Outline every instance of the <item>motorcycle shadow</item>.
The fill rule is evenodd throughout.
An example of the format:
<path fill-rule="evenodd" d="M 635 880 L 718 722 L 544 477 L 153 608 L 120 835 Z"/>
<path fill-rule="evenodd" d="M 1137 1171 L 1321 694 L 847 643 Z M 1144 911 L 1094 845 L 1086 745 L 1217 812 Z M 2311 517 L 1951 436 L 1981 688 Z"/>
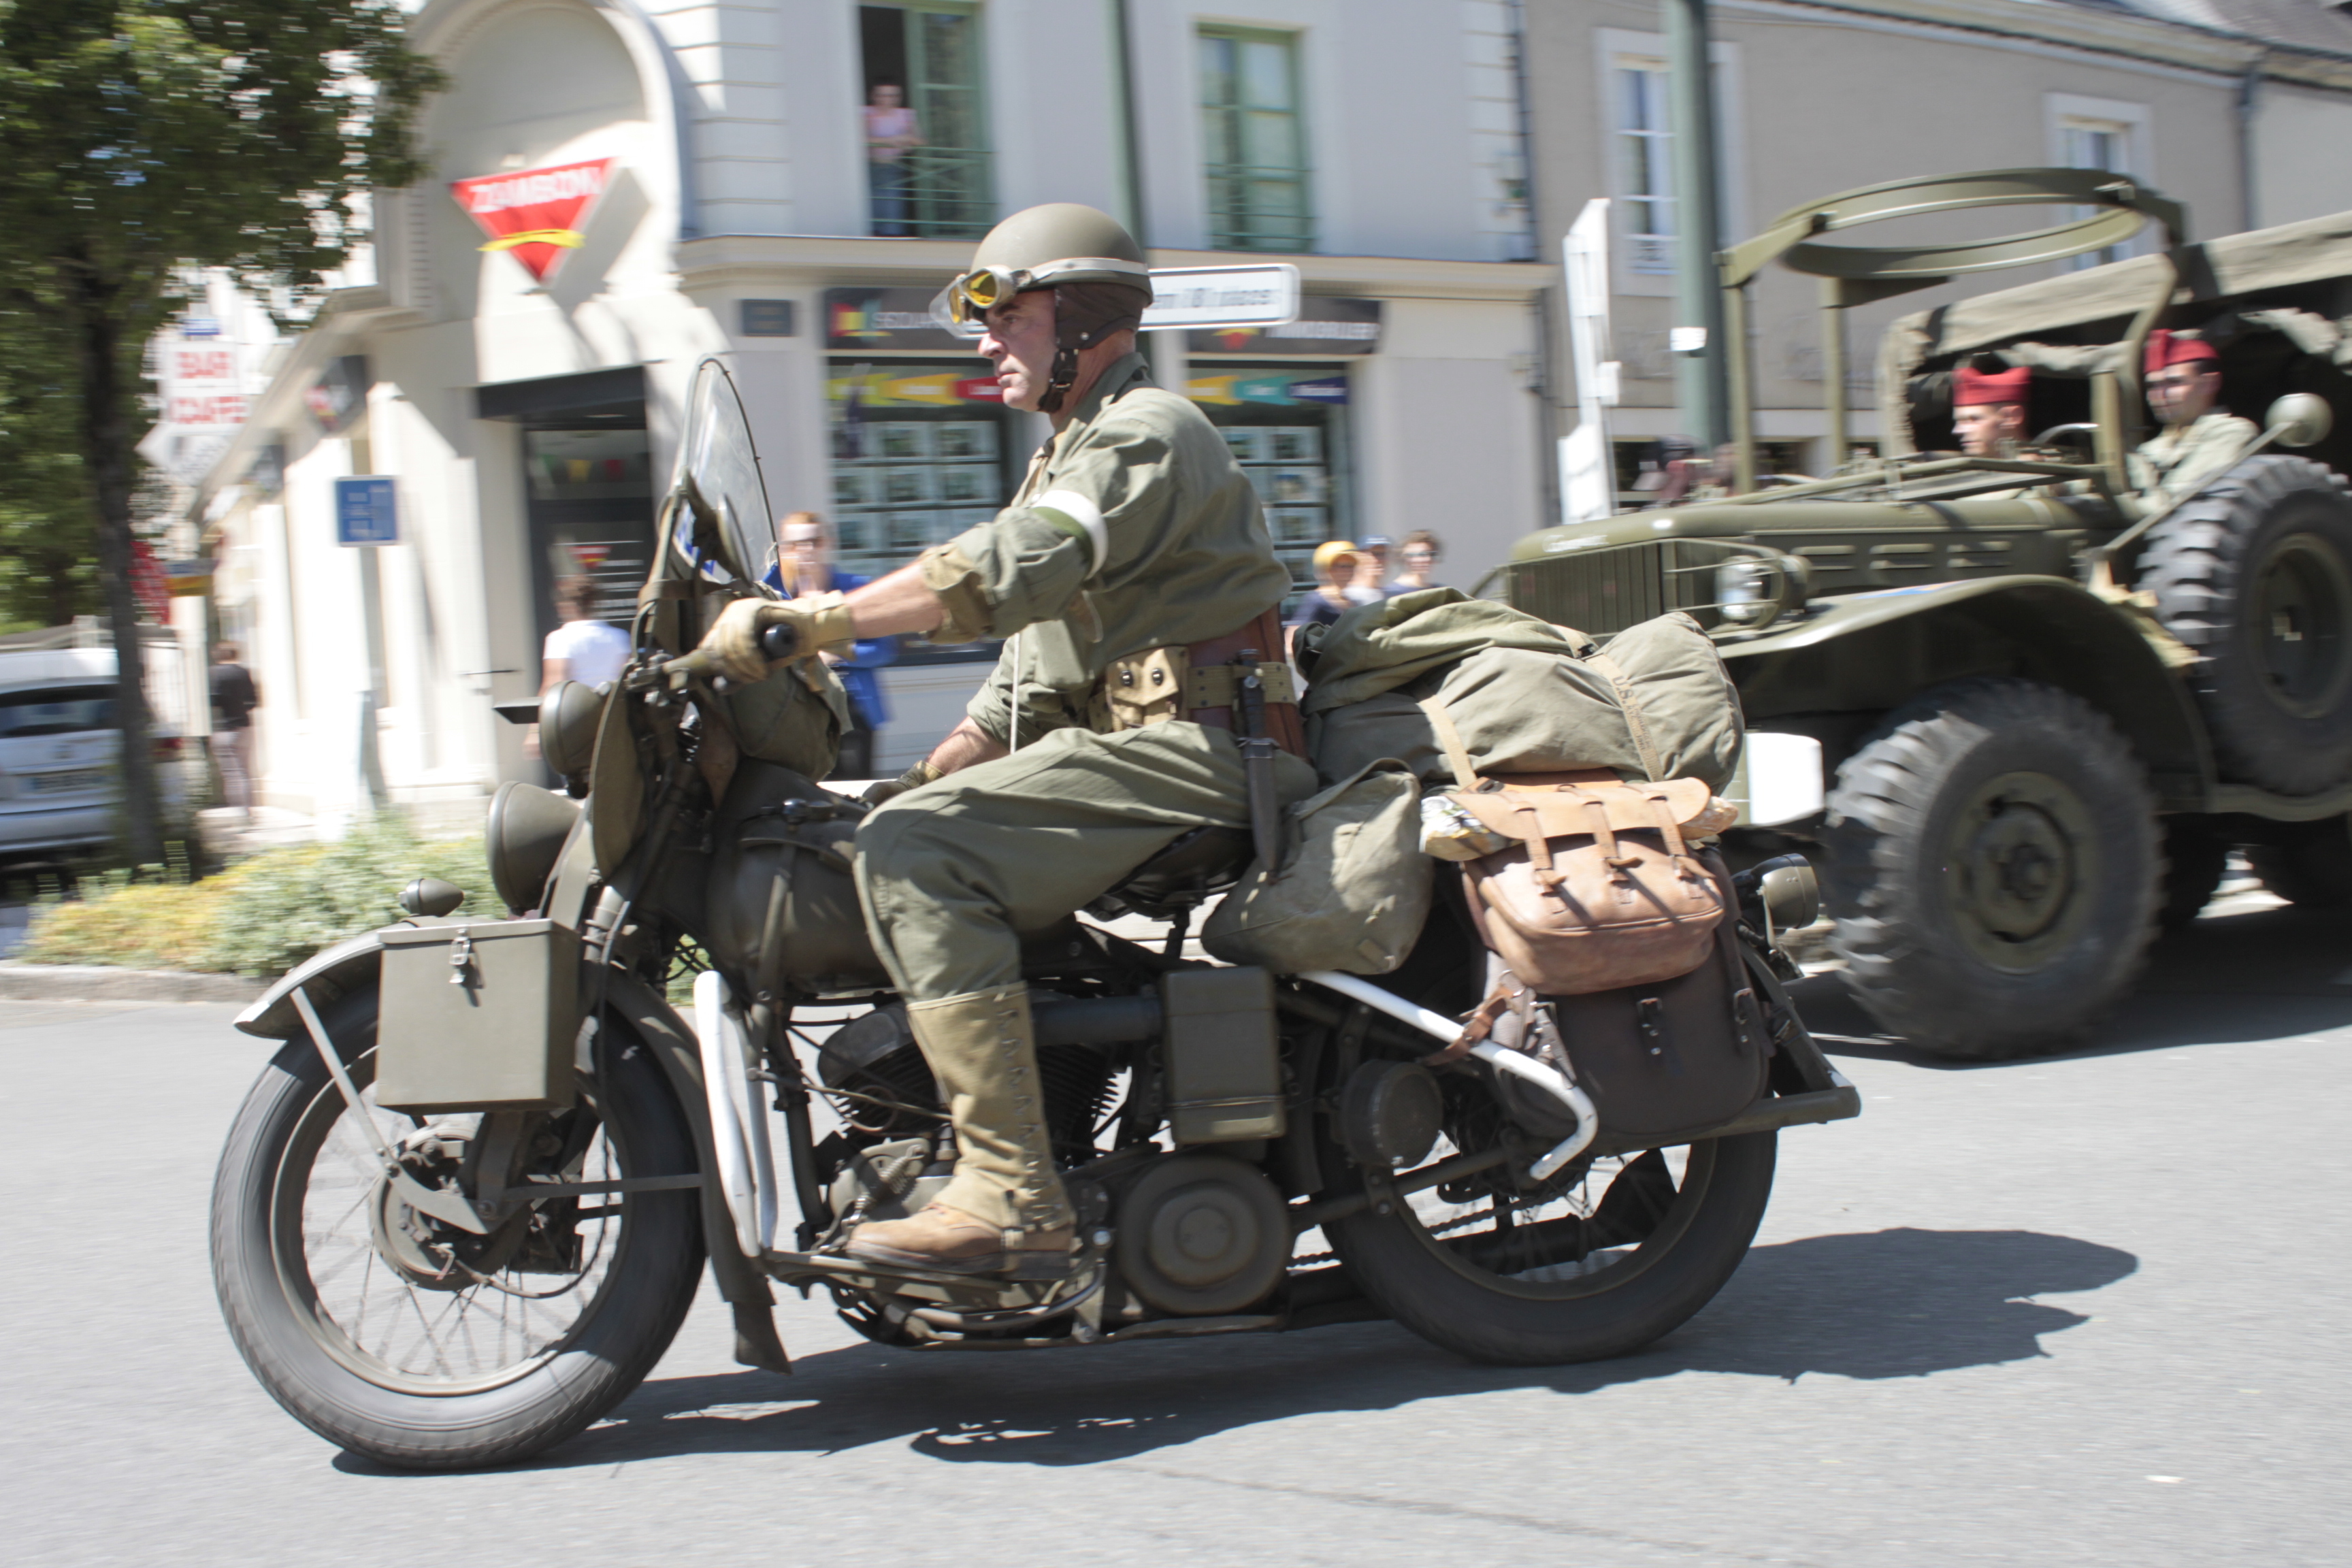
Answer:
<path fill-rule="evenodd" d="M 2136 1271 L 2132 1254 L 2068 1237 L 2024 1231 L 1939 1231 L 1906 1228 L 1804 1238 L 1756 1248 L 1717 1301 L 1678 1332 L 1636 1356 L 1560 1368 L 1502 1368 L 1468 1364 L 1388 1323 L 1361 1323 L 1301 1332 L 1029 1353 L 913 1352 L 862 1344 L 808 1355 L 788 1384 L 759 1372 L 649 1382 L 601 1425 L 524 1468 L 562 1468 L 698 1454 L 797 1452 L 819 1457 L 894 1440 L 940 1461 L 1074 1466 L 1125 1459 L 1231 1430 L 1296 1416 L 1393 1409 L 1423 1400 L 1535 1388 L 1571 1396 L 1687 1373 L 1775 1379 L 1790 1385 L 1810 1373 L 1868 1380 L 1919 1376 L 2048 1356 L 2041 1339 L 2088 1320 L 2035 1297 L 2096 1290 Z"/>

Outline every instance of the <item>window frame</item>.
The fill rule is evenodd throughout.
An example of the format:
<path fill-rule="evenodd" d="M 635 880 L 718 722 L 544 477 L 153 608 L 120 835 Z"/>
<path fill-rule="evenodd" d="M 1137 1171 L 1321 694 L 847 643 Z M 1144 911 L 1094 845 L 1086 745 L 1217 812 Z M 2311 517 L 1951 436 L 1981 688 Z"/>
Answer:
<path fill-rule="evenodd" d="M 998 214 L 995 173 L 996 155 L 990 100 L 985 6 L 977 0 L 860 0 L 856 10 L 892 10 L 902 14 L 906 63 L 902 89 L 906 105 L 916 110 L 928 144 L 908 153 L 915 164 L 940 150 L 928 143 L 933 117 L 922 96 L 926 90 L 946 87 L 968 94 L 970 120 L 981 137 L 982 145 L 946 150 L 971 157 L 973 170 L 968 193 L 957 198 L 976 215 L 965 219 L 923 216 L 924 202 L 940 199 L 917 189 L 908 193 L 906 224 L 910 238 L 978 239 L 994 226 Z M 929 80 L 917 67 L 924 56 L 917 18 L 927 14 L 961 16 L 970 26 L 973 75 L 968 85 Z M 861 45 L 857 66 L 862 149 L 862 117 L 867 95 L 868 70 Z M 870 190 L 866 227 L 870 235 L 873 225 Z"/>
<path fill-rule="evenodd" d="M 2155 185 L 2153 110 L 2149 104 L 2050 91 L 2044 95 L 2046 138 L 2051 164 L 2061 168 L 2089 167 L 2074 162 L 2069 154 L 2073 132 L 2099 131 L 2118 134 L 2125 151 L 2124 166 L 2109 171 L 2149 186 Z M 2058 262 L 2054 269 L 2064 274 L 2151 252 L 2158 241 L 2145 229 L 2131 241 Z M 2064 209 L 2073 216 L 2089 217 L 2095 209 L 2079 207 Z"/>
<path fill-rule="evenodd" d="M 1207 248 L 1247 254 L 1312 254 L 1318 241 L 1312 160 L 1305 92 L 1304 31 L 1234 23 L 1202 21 L 1193 27 L 1194 110 L 1199 118 L 1204 202 L 1204 243 Z M 1287 67 L 1289 106 L 1283 111 L 1290 117 L 1295 160 L 1289 167 L 1289 179 L 1297 193 L 1297 213 L 1288 234 L 1271 237 L 1281 243 L 1242 244 L 1243 235 L 1255 230 L 1265 216 L 1247 209 L 1248 178 L 1223 177 L 1243 192 L 1239 221 L 1249 228 L 1238 231 L 1226 224 L 1234 208 L 1219 203 L 1220 170 L 1251 170 L 1260 165 L 1219 163 L 1212 156 L 1215 142 L 1211 115 L 1223 112 L 1238 121 L 1252 109 L 1244 101 L 1218 105 L 1207 101 L 1209 76 L 1203 62 L 1203 47 L 1213 40 L 1229 43 L 1236 52 L 1245 44 L 1275 44 L 1282 48 Z M 1238 151 L 1244 141 L 1236 122 L 1232 142 Z M 1238 68 L 1230 73 L 1237 83 L 1244 76 Z"/>
<path fill-rule="evenodd" d="M 1646 271 L 1634 267 L 1634 247 L 1615 214 L 1633 200 L 1624 189 L 1618 153 L 1618 68 L 1628 58 L 1654 63 L 1668 79 L 1666 39 L 1661 34 L 1604 27 L 1594 29 L 1595 110 L 1600 135 L 1601 189 L 1612 200 L 1611 258 L 1612 293 L 1621 296 L 1672 297 L 1675 291 L 1674 270 Z M 1727 244 L 1748 236 L 1746 147 L 1741 45 L 1717 39 L 1711 44 L 1710 59 L 1716 94 L 1719 218 L 1723 241 Z M 1660 139 L 1666 147 L 1671 183 L 1672 126 Z"/>

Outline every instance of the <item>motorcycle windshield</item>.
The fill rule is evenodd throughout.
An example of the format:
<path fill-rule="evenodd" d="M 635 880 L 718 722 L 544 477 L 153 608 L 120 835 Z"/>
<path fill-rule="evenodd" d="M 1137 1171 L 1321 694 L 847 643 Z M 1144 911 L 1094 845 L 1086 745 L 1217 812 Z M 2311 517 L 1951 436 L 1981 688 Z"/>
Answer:
<path fill-rule="evenodd" d="M 761 468 L 741 399 L 726 367 L 715 359 L 705 359 L 695 369 L 670 493 L 671 542 L 688 561 L 712 576 L 755 583 L 769 564 L 773 549 L 771 513 Z"/>

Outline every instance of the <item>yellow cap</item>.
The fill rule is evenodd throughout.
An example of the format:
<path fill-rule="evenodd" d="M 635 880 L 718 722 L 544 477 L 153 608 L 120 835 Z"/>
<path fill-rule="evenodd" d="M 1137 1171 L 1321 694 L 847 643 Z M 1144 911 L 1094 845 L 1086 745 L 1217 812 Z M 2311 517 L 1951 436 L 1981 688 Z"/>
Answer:
<path fill-rule="evenodd" d="M 1345 541 L 1329 541 L 1317 547 L 1312 558 L 1314 567 L 1318 572 L 1328 569 L 1341 557 L 1359 558 L 1360 553 L 1352 542 Z"/>

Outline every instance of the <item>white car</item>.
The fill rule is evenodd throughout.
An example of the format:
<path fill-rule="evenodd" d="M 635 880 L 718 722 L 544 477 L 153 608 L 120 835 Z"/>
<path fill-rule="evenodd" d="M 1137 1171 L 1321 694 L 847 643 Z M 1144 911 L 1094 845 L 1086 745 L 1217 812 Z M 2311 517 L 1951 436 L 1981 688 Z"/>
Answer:
<path fill-rule="evenodd" d="M 113 729 L 117 661 L 112 649 L 68 648 L 0 654 L 0 859 L 65 858 L 102 848 L 115 837 L 120 736 Z M 153 744 L 159 763 L 179 758 L 181 737 L 159 731 Z M 158 769 L 167 798 L 177 799 L 177 768 Z"/>

